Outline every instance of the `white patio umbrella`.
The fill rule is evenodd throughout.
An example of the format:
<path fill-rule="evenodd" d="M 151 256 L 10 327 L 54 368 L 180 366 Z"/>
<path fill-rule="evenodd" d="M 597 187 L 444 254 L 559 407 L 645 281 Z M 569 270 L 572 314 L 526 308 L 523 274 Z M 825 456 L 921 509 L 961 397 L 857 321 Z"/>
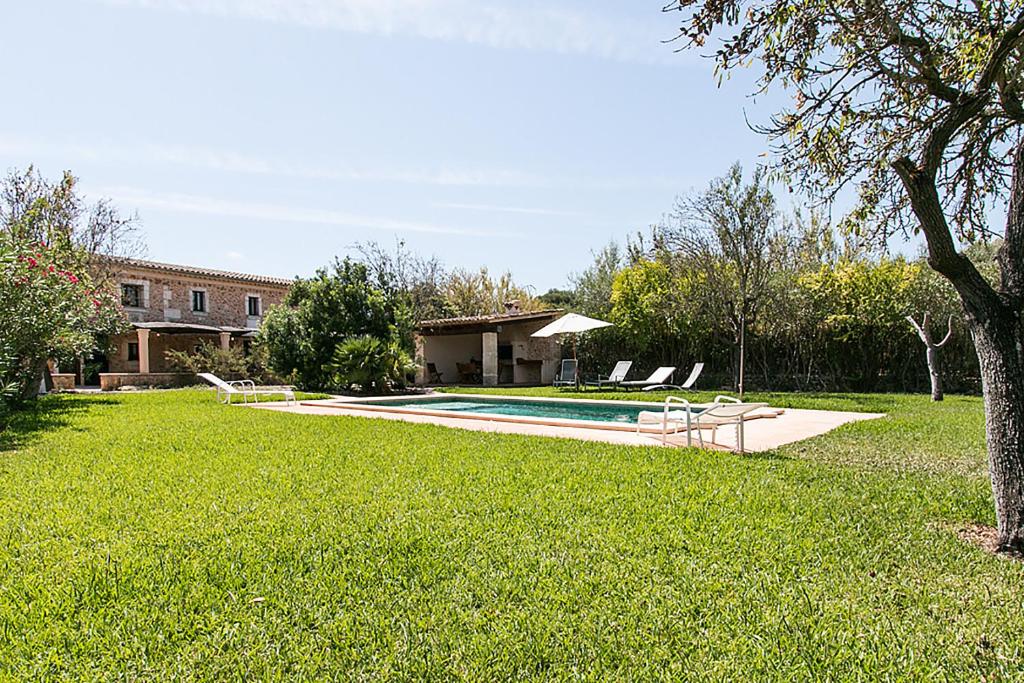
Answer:
<path fill-rule="evenodd" d="M 574 334 L 573 342 L 574 360 L 576 357 L 576 335 L 592 330 L 612 326 L 613 323 L 608 322 L 573 313 L 569 313 L 533 333 L 531 337 L 545 338 L 557 335 Z"/>

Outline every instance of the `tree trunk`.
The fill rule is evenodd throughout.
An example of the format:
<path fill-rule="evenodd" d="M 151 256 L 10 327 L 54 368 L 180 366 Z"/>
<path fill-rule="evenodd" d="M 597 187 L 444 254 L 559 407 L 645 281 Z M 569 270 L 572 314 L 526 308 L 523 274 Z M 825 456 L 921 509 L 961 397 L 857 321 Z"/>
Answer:
<path fill-rule="evenodd" d="M 944 397 L 941 374 L 941 364 L 939 348 L 933 345 L 929 345 L 926 350 L 926 358 L 930 376 L 931 390 L 931 397 L 934 402 L 943 401 Z"/>
<path fill-rule="evenodd" d="M 952 336 L 952 316 L 948 322 L 946 336 L 939 342 L 933 341 L 930 332 L 930 315 L 927 311 L 924 315 L 922 323 L 918 324 L 911 315 L 905 317 L 915 330 L 926 348 L 926 359 L 930 377 L 932 401 L 943 401 L 943 391 L 941 373 L 941 364 L 940 349 L 947 344 Z"/>
<path fill-rule="evenodd" d="M 968 318 L 974 338 L 982 374 L 990 473 L 997 515 L 999 547 L 1003 550 L 1024 551 L 1024 358 L 1019 316 L 1012 311 L 988 320 L 977 320 L 969 313 Z"/>
<path fill-rule="evenodd" d="M 927 241 L 930 266 L 949 280 L 959 294 L 978 355 L 983 385 L 989 465 L 998 529 L 998 546 L 1001 551 L 1024 551 L 1024 337 L 1021 325 L 1021 310 L 1024 299 L 1024 143 L 1014 151 L 1014 170 L 1004 240 L 997 257 L 1000 265 L 1000 284 L 996 289 L 980 274 L 974 264 L 957 250 L 950 227 L 943 212 L 936 184 L 935 154 L 925 154 L 933 163 L 921 167 L 905 156 L 893 164 L 904 186 Z"/>
<path fill-rule="evenodd" d="M 745 331 L 746 325 L 745 314 L 741 312 L 740 318 L 739 337 L 739 352 L 738 375 L 738 395 L 740 400 L 744 398 L 745 382 L 745 346 L 746 342 L 745 337 Z"/>

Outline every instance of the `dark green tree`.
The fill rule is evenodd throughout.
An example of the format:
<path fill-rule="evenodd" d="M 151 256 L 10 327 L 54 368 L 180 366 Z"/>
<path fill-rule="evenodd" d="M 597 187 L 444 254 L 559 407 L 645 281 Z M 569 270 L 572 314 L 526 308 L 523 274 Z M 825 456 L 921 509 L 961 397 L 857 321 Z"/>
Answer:
<path fill-rule="evenodd" d="M 396 292 L 387 290 L 372 281 L 366 265 L 346 259 L 336 261 L 331 267 L 319 269 L 313 278 L 296 280 L 282 305 L 270 308 L 264 321 L 260 341 L 267 349 L 270 365 L 275 373 L 291 378 L 305 389 L 332 389 L 335 377 L 332 367 L 334 353 L 338 345 L 352 337 L 368 335 L 381 340 L 394 340 L 404 347 L 409 347 L 412 327 L 406 300 Z"/>

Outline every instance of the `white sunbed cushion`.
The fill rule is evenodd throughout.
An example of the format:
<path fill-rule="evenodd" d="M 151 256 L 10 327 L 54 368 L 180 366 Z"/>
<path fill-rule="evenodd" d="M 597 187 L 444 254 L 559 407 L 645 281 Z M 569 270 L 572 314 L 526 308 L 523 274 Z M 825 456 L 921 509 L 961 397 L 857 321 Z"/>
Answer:
<path fill-rule="evenodd" d="M 666 415 L 664 411 L 641 411 L 638 415 L 638 421 L 643 422 L 660 422 L 666 419 Z M 669 411 L 667 418 L 669 421 L 686 421 L 686 411 Z"/>

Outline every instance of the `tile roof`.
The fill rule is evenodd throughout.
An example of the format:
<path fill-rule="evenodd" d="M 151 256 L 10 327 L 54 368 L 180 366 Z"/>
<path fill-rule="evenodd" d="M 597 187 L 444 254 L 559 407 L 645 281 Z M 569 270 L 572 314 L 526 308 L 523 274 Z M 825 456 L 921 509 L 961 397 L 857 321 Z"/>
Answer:
<path fill-rule="evenodd" d="M 229 326 L 214 326 L 191 323 L 184 323 L 172 321 L 150 321 L 146 322 L 134 322 L 130 323 L 133 328 L 140 329 L 147 329 L 158 332 L 173 333 L 177 332 L 190 333 L 216 333 L 227 332 L 236 335 L 243 336 L 259 330 L 251 328 L 244 328 Z"/>
<path fill-rule="evenodd" d="M 457 317 L 421 321 L 416 325 L 420 330 L 465 326 L 477 324 L 494 324 L 532 320 L 538 320 L 558 317 L 563 313 L 563 309 L 552 309 L 541 311 L 495 314 Z"/>
<path fill-rule="evenodd" d="M 290 279 L 206 268 L 129 258 L 111 257 L 110 261 L 127 267 L 136 268 L 160 270 L 177 274 L 226 279 L 261 284 L 281 286 L 287 287 L 293 284 L 294 280 Z"/>

